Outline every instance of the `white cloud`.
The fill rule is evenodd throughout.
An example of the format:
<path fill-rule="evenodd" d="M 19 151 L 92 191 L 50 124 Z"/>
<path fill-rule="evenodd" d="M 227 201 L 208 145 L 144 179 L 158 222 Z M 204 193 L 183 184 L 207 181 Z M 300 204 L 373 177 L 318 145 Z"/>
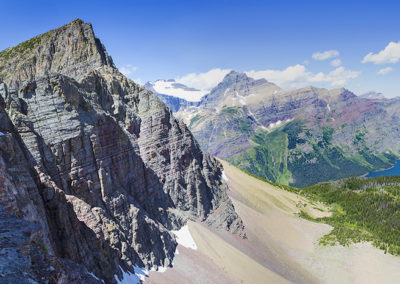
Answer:
<path fill-rule="evenodd" d="M 377 74 L 384 75 L 385 75 L 391 72 L 392 70 L 393 72 L 393 68 L 389 67 L 385 67 L 387 68 L 383 68 L 378 71 Z"/>
<path fill-rule="evenodd" d="M 217 84 L 221 82 L 224 77 L 232 70 L 228 69 L 224 69 L 216 68 L 204 73 L 191 73 L 181 77 L 176 78 L 175 81 L 182 84 L 186 85 L 186 86 L 202 90 L 209 90 L 216 86 Z"/>
<path fill-rule="evenodd" d="M 119 67 L 119 71 L 123 74 L 128 77 L 133 73 L 138 70 L 138 67 L 134 66 L 130 65 L 132 64 L 128 64 L 124 66 L 120 68 Z"/>
<path fill-rule="evenodd" d="M 298 65 L 290 66 L 283 70 L 272 70 L 252 71 L 246 72 L 247 75 L 255 79 L 259 79 L 264 78 L 271 82 L 275 83 L 279 86 L 283 88 L 300 88 L 312 84 L 320 83 L 324 84 L 328 84 L 332 86 L 344 86 L 351 79 L 357 78 L 359 76 L 359 72 L 345 69 L 344 67 L 339 67 L 328 73 L 318 72 L 320 73 L 314 73 L 307 71 L 304 65 L 296 64 Z"/>
<path fill-rule="evenodd" d="M 356 71 L 348 70 L 343 67 L 339 67 L 334 70 L 326 74 L 325 74 L 321 72 L 315 75 L 316 76 L 311 79 L 311 82 L 322 82 L 329 83 L 333 86 L 342 86 L 346 85 L 349 80 L 357 78 L 359 76 L 360 72 Z"/>
<path fill-rule="evenodd" d="M 339 56 L 339 51 L 335 50 L 330 50 L 322 52 L 317 52 L 311 55 L 314 60 L 322 61 L 335 57 Z"/>
<path fill-rule="evenodd" d="M 372 62 L 373 63 L 377 64 L 396 63 L 400 61 L 400 41 L 398 42 L 391 42 L 382 50 L 378 53 L 373 54 L 375 53 L 370 52 L 363 58 L 362 63 Z"/>
<path fill-rule="evenodd" d="M 335 67 L 336 67 L 340 66 L 342 62 L 341 61 L 340 59 L 335 59 L 331 61 L 330 64 Z"/>

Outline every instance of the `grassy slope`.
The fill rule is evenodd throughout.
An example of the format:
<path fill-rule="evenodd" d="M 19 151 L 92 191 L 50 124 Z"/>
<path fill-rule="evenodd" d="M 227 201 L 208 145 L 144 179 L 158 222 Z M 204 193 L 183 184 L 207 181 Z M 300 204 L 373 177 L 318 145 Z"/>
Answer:
<path fill-rule="evenodd" d="M 400 255 L 400 177 L 380 177 L 371 179 L 357 178 L 351 178 L 341 181 L 336 182 L 319 184 L 303 189 L 300 193 L 316 200 L 321 201 L 330 205 L 333 209 L 332 217 L 315 219 L 317 221 L 324 222 L 333 226 L 334 230 L 320 240 L 322 244 L 333 244 L 338 241 L 341 245 L 346 245 L 352 242 L 367 241 L 372 241 L 375 246 L 395 255 Z"/>

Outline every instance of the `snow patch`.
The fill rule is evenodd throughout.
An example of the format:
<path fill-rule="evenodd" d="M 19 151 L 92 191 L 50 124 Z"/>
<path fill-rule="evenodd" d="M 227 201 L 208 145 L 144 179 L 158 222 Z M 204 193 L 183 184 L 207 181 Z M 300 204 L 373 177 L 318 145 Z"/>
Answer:
<path fill-rule="evenodd" d="M 224 98 L 226 96 L 230 89 L 231 88 L 227 88 L 224 93 Z"/>
<path fill-rule="evenodd" d="M 187 248 L 194 249 L 192 250 L 197 250 L 197 246 L 189 230 L 189 228 L 187 224 L 184 226 L 179 230 L 171 231 L 171 232 L 175 234 L 177 242 L 181 245 Z"/>
<path fill-rule="evenodd" d="M 224 171 L 222 173 L 222 179 L 227 182 L 228 180 L 228 179 Z"/>
<path fill-rule="evenodd" d="M 280 126 L 281 125 L 283 124 L 281 123 L 287 123 L 293 120 L 293 119 L 290 118 L 288 119 L 281 121 L 283 120 L 279 120 L 273 123 L 270 123 L 268 126 L 269 129 L 275 128 Z"/>
<path fill-rule="evenodd" d="M 139 275 L 140 272 L 137 272 L 136 267 L 135 265 L 134 268 L 136 273 L 133 274 L 129 272 L 124 272 L 121 267 L 122 274 L 123 272 L 122 280 L 119 280 L 116 274 L 114 277 L 115 279 L 118 284 L 141 284 L 141 280 L 142 280 Z M 136 274 L 137 273 L 139 274 Z"/>
<path fill-rule="evenodd" d="M 162 273 L 166 272 L 167 271 L 167 267 L 162 266 L 160 267 L 159 267 L 157 272 Z"/>
<path fill-rule="evenodd" d="M 237 91 L 236 90 L 236 95 L 239 99 L 239 101 L 242 105 L 246 105 L 247 104 L 246 101 L 246 97 L 239 95 Z"/>
<path fill-rule="evenodd" d="M 97 280 L 102 282 L 103 284 L 104 282 L 104 281 L 100 279 L 91 272 L 87 271 L 87 273 Z"/>
<path fill-rule="evenodd" d="M 121 267 L 121 271 L 123 272 L 123 279 L 120 281 L 116 275 L 114 277 L 118 284 L 140 284 L 145 281 L 146 278 L 149 277 L 149 271 L 145 268 L 143 268 L 135 265 L 133 266 L 135 273 L 133 274 L 129 272 L 124 272 Z M 162 273 L 166 272 L 167 268 L 168 267 L 159 266 L 157 271 L 154 267 L 150 269 L 150 271 L 154 271 L 161 273 Z"/>
<path fill-rule="evenodd" d="M 177 83 L 174 81 L 168 80 L 159 80 L 155 82 L 154 82 L 152 86 L 155 91 L 160 94 L 163 94 L 180 98 L 190 101 L 196 102 L 201 100 L 202 97 L 208 93 L 208 91 L 204 90 L 199 90 L 181 87 L 177 86 Z"/>
<path fill-rule="evenodd" d="M 331 109 L 331 108 L 329 104 L 327 104 L 327 108 L 330 113 Z"/>

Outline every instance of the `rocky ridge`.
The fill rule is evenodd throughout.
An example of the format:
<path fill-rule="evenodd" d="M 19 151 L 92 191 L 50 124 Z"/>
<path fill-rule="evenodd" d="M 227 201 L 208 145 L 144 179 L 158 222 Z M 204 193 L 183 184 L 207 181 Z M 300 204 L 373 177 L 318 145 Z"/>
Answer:
<path fill-rule="evenodd" d="M 167 266 L 171 264 L 177 243 L 169 230 L 180 228 L 187 219 L 207 222 L 214 227 L 222 228 L 243 236 L 243 225 L 226 193 L 227 185 L 221 180 L 222 166 L 214 158 L 202 152 L 199 145 L 185 125 L 174 118 L 171 112 L 155 95 L 129 80 L 118 71 L 99 40 L 95 36 L 90 24 L 76 20 L 60 28 L 49 32 L 0 53 L 0 95 L 2 99 L 0 131 L 5 134 L 0 138 L 0 142 L 6 140 L 0 148 L 3 159 L 6 181 L 0 185 L 0 204 L 4 206 L 6 211 L 41 227 L 38 240 L 46 247 L 48 254 L 58 259 L 66 259 L 80 265 L 107 283 L 115 283 L 117 278 L 122 279 L 122 270 L 133 272 L 133 265 L 150 267 Z M 10 147 L 14 156 L 8 155 Z"/>

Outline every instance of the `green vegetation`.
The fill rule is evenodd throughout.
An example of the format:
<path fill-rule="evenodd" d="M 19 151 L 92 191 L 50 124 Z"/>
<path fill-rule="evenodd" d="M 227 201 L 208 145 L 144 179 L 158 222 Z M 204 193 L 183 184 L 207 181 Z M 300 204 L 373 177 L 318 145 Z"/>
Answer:
<path fill-rule="evenodd" d="M 237 130 L 239 133 L 243 134 L 247 134 L 249 135 L 253 133 L 253 130 L 251 126 L 251 122 L 248 119 L 246 114 L 241 107 L 223 107 L 220 112 L 221 115 L 228 121 L 230 126 Z"/>
<path fill-rule="evenodd" d="M 317 221 L 324 222 L 333 226 L 333 230 L 319 240 L 322 245 L 332 245 L 338 243 L 345 246 L 354 243 L 362 241 L 370 241 L 377 247 L 385 251 L 395 255 L 400 255 L 400 177 L 394 177 L 382 176 L 382 177 L 370 179 L 362 178 L 351 178 L 340 181 L 320 184 L 305 188 L 301 190 L 297 189 L 298 193 L 314 200 L 323 202 L 332 208 L 332 215 L 328 217 L 315 219 Z M 303 218 L 310 220 L 310 216 L 304 212 L 299 214 Z"/>
<path fill-rule="evenodd" d="M 355 177 L 333 182 L 319 184 L 301 189 L 293 187 L 276 184 L 247 172 L 243 169 L 242 171 L 253 177 L 286 190 L 303 196 L 312 201 L 317 201 L 328 205 L 332 212 L 331 216 L 322 218 L 314 218 L 304 211 L 300 211 L 299 216 L 310 221 L 327 223 L 333 227 L 332 231 L 328 234 L 322 237 L 319 241 L 321 245 L 331 245 L 340 244 L 344 246 L 363 241 L 371 242 L 376 247 L 394 255 L 400 255 L 400 177 L 394 176 L 384 176 L 376 178 L 355 178 Z"/>
<path fill-rule="evenodd" d="M 250 138 L 254 146 L 242 153 L 226 158 L 229 162 L 251 173 L 281 184 L 290 184 L 297 187 L 305 187 L 325 181 L 335 180 L 352 176 L 360 176 L 368 172 L 388 168 L 393 165 L 399 156 L 391 152 L 376 153 L 366 146 L 365 138 L 367 131 L 363 128 L 357 131 L 354 137 L 353 146 L 334 144 L 334 128 L 325 126 L 321 127 L 321 133 L 305 128 L 305 123 L 298 118 L 270 132 L 260 131 Z M 234 108 L 226 111 L 233 112 Z"/>
<path fill-rule="evenodd" d="M 16 46 L 11 48 L 6 49 L 0 52 L 0 62 L 4 60 L 5 61 L 6 61 L 10 58 L 24 54 L 28 51 L 32 49 L 36 46 L 40 44 L 42 40 L 49 37 L 50 36 L 49 32 L 35 37 L 24 42 L 23 42 Z"/>
<path fill-rule="evenodd" d="M 193 127 L 196 122 L 198 121 L 203 117 L 198 114 L 196 114 L 190 121 L 189 128 Z"/>
<path fill-rule="evenodd" d="M 221 114 L 225 114 L 234 115 L 238 113 L 239 109 L 239 107 L 228 107 L 224 106 L 221 110 Z"/>
<path fill-rule="evenodd" d="M 302 210 L 301 210 L 299 214 L 299 218 L 300 217 L 307 220 L 315 222 L 317 220 L 315 219 L 306 212 Z"/>
<path fill-rule="evenodd" d="M 37 244 L 45 254 L 49 254 L 49 252 L 47 246 L 42 242 L 38 242 Z"/>
<path fill-rule="evenodd" d="M 302 130 L 302 124 L 300 120 L 295 120 L 271 132 L 268 132 L 260 130 L 255 135 L 251 137 L 251 141 L 256 145 L 254 147 L 236 156 L 234 156 L 228 159 L 231 163 L 252 173 L 278 183 L 288 185 L 292 179 L 292 175 L 288 168 L 288 150 L 295 148 L 297 143 L 302 143 L 303 141 L 297 137 Z"/>

